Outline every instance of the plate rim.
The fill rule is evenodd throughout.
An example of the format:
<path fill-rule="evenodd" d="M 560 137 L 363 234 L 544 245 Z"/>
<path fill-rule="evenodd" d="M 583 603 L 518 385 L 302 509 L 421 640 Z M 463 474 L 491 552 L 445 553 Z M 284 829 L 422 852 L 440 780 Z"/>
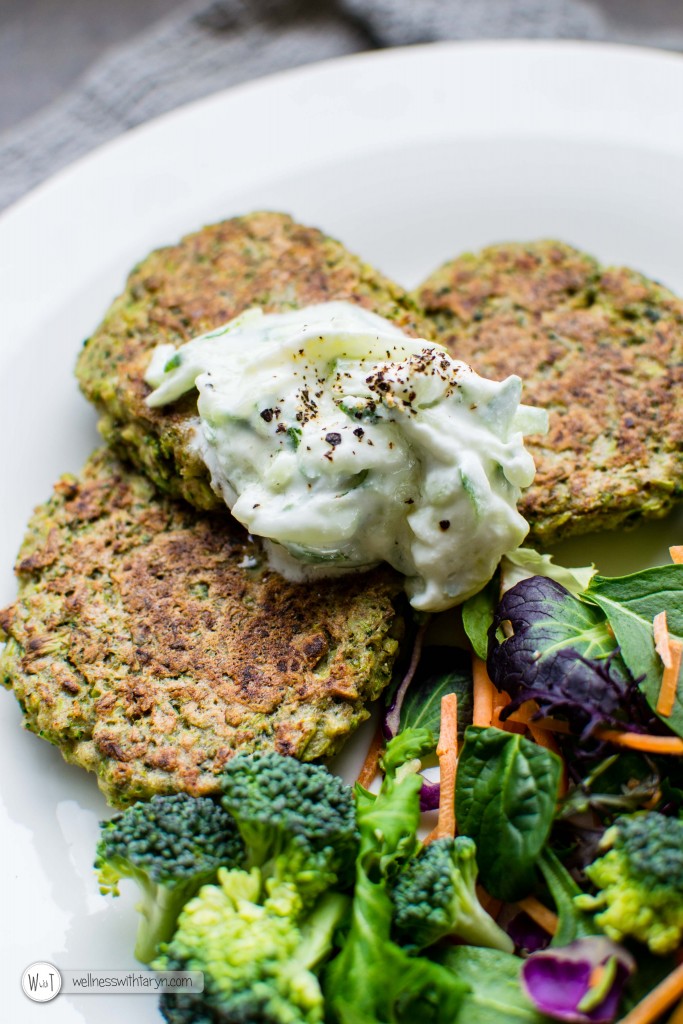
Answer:
<path fill-rule="evenodd" d="M 170 121 L 193 116 L 201 109 L 224 102 L 228 98 L 240 99 L 295 78 L 304 81 L 307 76 L 316 77 L 322 72 L 348 66 L 400 61 L 406 57 L 417 58 L 438 50 L 520 53 L 525 50 L 592 53 L 601 53 L 612 58 L 651 59 L 668 64 L 683 73 L 683 52 L 634 43 L 571 39 L 494 39 L 490 40 L 443 40 L 348 53 L 276 71 L 217 90 L 197 99 L 190 100 L 127 129 L 78 157 L 35 186 L 0 212 L 0 237 L 6 221 L 23 212 L 25 207 L 56 187 L 61 187 L 90 164 L 131 141 L 135 141 L 149 129 L 165 125 Z M 49 111 L 49 104 L 34 115 L 38 116 Z"/>
<path fill-rule="evenodd" d="M 26 306 L 31 303 L 31 324 L 44 323 L 63 304 L 65 274 L 82 278 L 91 265 L 83 254 L 98 243 L 99 218 L 103 216 L 111 254 L 123 255 L 124 223 L 134 208 L 137 228 L 161 235 L 167 211 L 160 209 L 165 188 L 171 202 L 177 202 L 179 189 L 172 177 L 197 173 L 197 188 L 213 183 L 212 160 L 225 155 L 212 134 L 201 130 L 213 118 L 234 119 L 250 128 L 249 111 L 260 113 L 269 129 L 249 136 L 251 151 L 242 151 L 240 164 L 231 166 L 230 190 L 239 193 L 248 167 L 255 180 L 274 156 L 283 161 L 283 175 L 302 168 L 297 155 L 310 141 L 302 124 L 286 125 L 267 114 L 308 90 L 308 110 L 315 109 L 316 95 L 330 87 L 339 102 L 314 128 L 328 160 L 340 159 L 352 124 L 356 156 L 386 147 L 387 131 L 395 141 L 429 142 L 439 138 L 529 137 L 566 139 L 573 129 L 585 140 L 611 140 L 683 155 L 683 54 L 628 44 L 595 41 L 518 40 L 444 41 L 353 53 L 280 71 L 218 91 L 178 107 L 122 133 L 76 159 L 0 214 L 0 251 L 12 252 L 12 259 L 0 259 L 0 286 L 5 330 L 0 345 L 3 352 L 18 348 L 26 334 Z M 426 89 L 461 84 L 465 67 L 479 74 L 475 101 L 449 107 L 448 125 L 433 116 L 438 104 L 429 105 Z M 402 101 L 420 117 L 371 116 L 362 86 L 387 80 L 392 88 L 403 88 Z M 576 67 L 581 63 L 584 77 L 600 86 L 596 98 L 583 95 Z M 496 92 L 497 76 L 510 67 L 516 78 Z M 403 85 L 411 72 L 420 71 L 419 87 L 407 92 Z M 175 135 L 191 144 L 174 154 L 167 141 Z M 36 223 L 45 227 L 40 248 L 30 244 Z M 190 147 L 198 135 L 205 143 L 192 164 Z M 659 97 L 662 109 L 648 107 L 645 94 Z M 533 75 L 547 74 L 542 91 Z M 151 185 L 161 180 L 159 196 Z M 176 158 L 163 163 L 164 153 Z M 636 123 L 633 110 L 643 114 Z M 485 116 L 469 116 L 484 109 Z M 611 91 L 616 80 L 621 91 Z"/>

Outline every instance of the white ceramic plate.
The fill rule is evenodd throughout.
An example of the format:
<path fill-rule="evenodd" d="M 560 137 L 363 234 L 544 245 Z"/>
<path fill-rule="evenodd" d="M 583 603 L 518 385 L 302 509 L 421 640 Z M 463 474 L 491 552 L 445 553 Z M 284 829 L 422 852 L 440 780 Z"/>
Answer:
<path fill-rule="evenodd" d="M 450 255 L 496 241 L 558 236 L 608 261 L 627 263 L 683 292 L 683 58 L 644 50 L 583 44 L 491 43 L 437 45 L 356 56 L 281 74 L 186 107 L 115 141 L 57 176 L 0 218 L 0 431 L 3 459 L 0 543 L 0 605 L 15 595 L 11 566 L 32 506 L 46 498 L 59 473 L 77 470 L 97 442 L 94 414 L 79 395 L 72 375 L 77 349 L 123 284 L 127 269 L 146 252 L 210 221 L 264 207 L 287 211 L 300 220 L 323 227 L 391 276 L 410 286 Z M 114 902 L 99 896 L 91 866 L 98 819 L 108 812 L 92 777 L 63 763 L 56 749 L 20 729 L 20 716 L 11 694 L 0 694 L 0 777 L 2 781 L 2 1017 L 16 1022 L 118 1024 L 123 1014 L 141 1024 L 159 1020 L 154 997 L 60 996 L 47 1007 L 31 1003 L 22 995 L 18 981 L 26 965 L 43 959 L 65 968 L 133 968 L 134 898 L 131 893 Z M 579 562 L 591 556 L 605 573 L 621 573 L 666 557 L 666 543 L 683 540 L 683 519 L 652 525 L 632 534 L 568 544 L 563 555 Z"/>

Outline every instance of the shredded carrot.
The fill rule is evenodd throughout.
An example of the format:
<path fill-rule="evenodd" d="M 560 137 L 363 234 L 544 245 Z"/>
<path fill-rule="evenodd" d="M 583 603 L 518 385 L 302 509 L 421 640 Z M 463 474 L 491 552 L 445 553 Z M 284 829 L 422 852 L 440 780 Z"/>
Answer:
<path fill-rule="evenodd" d="M 538 725 L 538 720 L 534 721 L 534 716 L 538 714 L 539 708 L 535 701 L 531 700 L 521 705 L 519 709 L 511 715 L 508 721 L 517 722 L 526 726 L 534 740 L 540 745 L 553 749 L 557 752 L 557 745 L 553 737 L 549 734 L 548 730 Z"/>
<path fill-rule="evenodd" d="M 569 785 L 569 776 L 566 762 L 562 754 L 556 739 L 551 731 L 541 728 L 536 725 L 532 732 L 532 737 L 538 745 L 548 750 L 560 758 L 562 765 L 562 771 L 559 784 L 559 796 L 564 797 L 568 791 Z"/>
<path fill-rule="evenodd" d="M 473 673 L 473 725 L 483 727 L 489 727 L 492 723 L 495 690 L 493 684 L 488 675 L 485 662 L 474 654 L 472 665 Z"/>
<path fill-rule="evenodd" d="M 668 1024 L 683 1024 L 683 1000 L 678 1005 L 669 1019 Z"/>
<path fill-rule="evenodd" d="M 444 695 L 441 702 L 441 725 L 437 752 L 440 768 L 440 795 L 438 828 L 439 838 L 454 837 L 456 829 L 455 806 L 455 790 L 458 755 L 458 703 L 456 693 Z"/>
<path fill-rule="evenodd" d="M 502 901 L 492 896 L 477 882 L 476 889 L 477 894 L 480 903 L 486 912 L 495 919 L 497 919 L 504 905 Z"/>
<path fill-rule="evenodd" d="M 502 721 L 500 715 L 503 709 L 510 703 L 511 699 L 509 695 L 502 691 L 496 691 L 494 695 L 494 704 L 491 725 L 497 728 L 510 732 L 522 735 L 526 732 L 526 725 L 514 720 L 514 715 Z"/>
<path fill-rule="evenodd" d="M 558 926 L 558 916 L 537 899 L 531 896 L 519 901 L 518 905 L 526 914 L 549 934 L 553 935 L 557 932 Z"/>
<path fill-rule="evenodd" d="M 531 720 L 534 715 L 538 713 L 539 709 L 537 704 L 534 700 L 529 700 L 524 703 L 512 714 L 508 720 L 521 723 L 530 728 L 531 728 Z"/>
<path fill-rule="evenodd" d="M 670 664 L 664 668 L 660 690 L 656 706 L 657 713 L 666 717 L 670 716 L 673 710 L 676 697 L 683 653 L 683 642 L 675 638 L 669 637 Z"/>
<path fill-rule="evenodd" d="M 534 738 L 537 731 L 566 734 L 570 733 L 569 723 L 563 721 L 551 718 L 543 717 L 532 721 L 533 716 L 538 712 L 538 707 L 535 701 L 527 701 L 516 711 L 511 715 L 508 721 L 523 723 L 528 727 Z M 542 742 L 537 739 L 537 742 Z"/>
<path fill-rule="evenodd" d="M 683 996 L 683 965 L 680 965 L 671 973 L 625 1016 L 621 1019 L 620 1024 L 652 1024 L 675 1002 Z"/>
<path fill-rule="evenodd" d="M 556 739 L 552 731 L 540 727 L 535 723 L 531 723 L 529 728 L 531 732 L 532 737 L 537 744 L 560 756 L 561 756 L 560 750 Z"/>
<path fill-rule="evenodd" d="M 365 788 L 368 789 L 376 777 L 379 765 L 379 761 L 384 747 L 384 738 L 382 732 L 381 723 L 377 728 L 369 746 L 363 765 L 357 778 L 357 782 Z"/>
<path fill-rule="evenodd" d="M 655 808 L 662 798 L 662 793 L 659 787 L 656 787 L 647 801 L 642 804 L 642 810 L 652 810 Z"/>
<path fill-rule="evenodd" d="M 538 720 L 535 724 L 537 728 L 547 731 L 567 735 L 571 732 L 569 724 L 567 722 L 549 717 L 545 717 Z"/>
<path fill-rule="evenodd" d="M 655 648 L 661 659 L 665 667 L 670 668 L 672 663 L 672 658 L 670 646 L 670 639 L 668 630 L 667 615 L 666 611 L 662 611 L 654 617 L 653 626 Z"/>
<path fill-rule="evenodd" d="M 672 561 L 676 564 L 683 564 L 683 545 L 676 546 L 671 546 L 669 549 L 669 553 Z"/>
<path fill-rule="evenodd" d="M 658 754 L 664 754 L 679 755 L 683 754 L 683 739 L 677 737 L 657 736 L 601 728 L 597 730 L 595 734 L 598 738 L 620 747 Z"/>
<path fill-rule="evenodd" d="M 425 841 L 427 843 L 438 838 L 454 837 L 456 832 L 455 801 L 455 790 L 458 754 L 458 702 L 456 693 L 450 693 L 441 698 L 441 718 L 439 739 L 437 749 L 440 771 L 440 794 L 438 820 L 435 828 Z"/>
<path fill-rule="evenodd" d="M 540 719 L 534 720 L 534 716 L 538 714 L 539 708 L 535 701 L 531 700 L 526 702 L 515 712 L 511 715 L 508 721 L 518 722 L 525 725 L 536 743 L 559 754 L 559 749 L 552 733 L 543 723 L 546 720 Z"/>

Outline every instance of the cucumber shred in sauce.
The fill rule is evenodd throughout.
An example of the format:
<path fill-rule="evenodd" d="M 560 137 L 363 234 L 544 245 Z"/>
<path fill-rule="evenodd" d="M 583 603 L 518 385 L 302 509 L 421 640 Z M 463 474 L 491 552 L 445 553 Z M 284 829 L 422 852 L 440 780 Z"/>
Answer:
<path fill-rule="evenodd" d="M 154 389 L 146 401 L 152 407 L 162 407 L 196 387 L 199 413 L 195 441 L 210 472 L 214 488 L 252 535 L 263 537 L 271 566 L 288 578 L 303 579 L 368 568 L 385 560 L 405 576 L 407 593 L 414 608 L 433 612 L 455 605 L 480 589 L 492 575 L 503 553 L 519 546 L 529 529 L 516 507 L 521 491 L 533 481 L 534 464 L 523 443 L 523 434 L 546 430 L 546 413 L 520 405 L 521 380 L 513 375 L 502 382 L 486 381 L 436 343 L 406 336 L 390 322 L 361 307 L 343 302 L 330 302 L 274 315 L 252 308 L 229 323 L 179 347 L 159 346 L 154 353 L 145 379 Z"/>

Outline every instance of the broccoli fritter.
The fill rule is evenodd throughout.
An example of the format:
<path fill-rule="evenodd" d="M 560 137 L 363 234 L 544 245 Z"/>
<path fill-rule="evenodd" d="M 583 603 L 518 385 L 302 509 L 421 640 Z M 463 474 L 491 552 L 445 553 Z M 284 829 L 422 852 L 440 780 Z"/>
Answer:
<path fill-rule="evenodd" d="M 142 962 L 150 962 L 159 944 L 172 936 L 177 918 L 183 906 L 203 885 L 215 879 L 220 866 L 238 867 L 245 861 L 245 850 L 233 818 L 210 797 L 191 797 L 183 793 L 154 797 L 148 802 L 138 802 L 102 823 L 95 864 L 101 892 L 119 895 L 119 881 L 127 877 L 138 884 L 143 898 L 138 908 L 141 915 L 135 953 Z"/>
<path fill-rule="evenodd" d="M 515 372 L 524 380 L 523 401 L 549 410 L 550 433 L 526 440 L 536 462 L 537 478 L 522 499 L 520 510 L 531 525 L 531 540 L 546 545 L 566 536 L 632 524 L 642 517 L 663 517 L 683 495 L 683 404 L 680 399 L 683 376 L 683 303 L 664 287 L 625 267 L 604 269 L 592 258 L 558 241 L 500 244 L 443 264 L 415 291 L 415 297 L 431 317 L 443 344 L 482 375 L 498 379 Z"/>
<path fill-rule="evenodd" d="M 397 609 L 403 583 L 398 575 L 384 569 L 315 584 L 290 584 L 268 569 L 260 547 L 226 513 L 201 514 L 184 503 L 160 495 L 145 477 L 126 468 L 104 451 L 90 458 L 80 476 L 62 478 L 49 502 L 36 511 L 18 558 L 19 596 L 12 606 L 0 613 L 0 626 L 9 640 L 0 659 L 0 680 L 14 689 L 29 729 L 59 746 L 66 759 L 95 772 L 109 802 L 120 806 L 161 793 L 184 791 L 196 796 L 220 792 L 219 774 L 238 751 L 273 750 L 308 761 L 332 755 L 367 714 L 366 703 L 376 698 L 390 680 L 404 619 Z"/>
<path fill-rule="evenodd" d="M 618 941 L 630 936 L 647 945 L 653 953 L 666 954 L 677 950 L 683 938 L 683 821 L 652 811 L 620 816 L 605 833 L 600 848 L 605 853 L 586 868 L 586 874 L 599 891 L 595 896 L 587 895 L 576 896 L 575 902 L 583 910 L 596 913 L 595 920 L 611 939 Z"/>
<path fill-rule="evenodd" d="M 115 301 L 104 320 L 85 344 L 76 369 L 82 391 L 101 413 L 100 429 L 107 443 L 134 461 L 163 491 L 182 497 L 202 510 L 225 506 L 211 488 L 207 470 L 192 442 L 192 429 L 196 416 L 196 393 L 167 408 L 152 410 L 144 402 L 151 389 L 143 381 L 153 349 L 161 343 L 179 345 L 227 322 L 249 307 L 260 306 L 267 312 L 279 312 L 333 300 L 351 301 L 387 318 L 409 333 L 424 337 L 430 328 L 404 290 L 350 253 L 339 242 L 280 213 L 257 212 L 203 228 L 174 245 L 152 253 L 132 271 L 123 294 Z"/>

